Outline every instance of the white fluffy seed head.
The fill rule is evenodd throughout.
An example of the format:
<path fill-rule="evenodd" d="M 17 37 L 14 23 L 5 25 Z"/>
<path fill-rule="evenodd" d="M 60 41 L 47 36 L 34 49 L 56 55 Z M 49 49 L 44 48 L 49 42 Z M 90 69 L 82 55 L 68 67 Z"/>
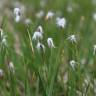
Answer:
<path fill-rule="evenodd" d="M 18 23 L 20 21 L 21 17 L 21 12 L 20 8 L 14 8 L 15 21 L 16 22 Z"/>
<path fill-rule="evenodd" d="M 3 35 L 3 31 L 0 27 L 0 34 L 1 38 L 2 38 L 4 34 Z"/>
<path fill-rule="evenodd" d="M 65 18 L 61 18 L 57 17 L 56 19 L 56 23 L 58 27 L 65 28 L 66 23 L 66 19 Z"/>
<path fill-rule="evenodd" d="M 43 33 L 43 29 L 41 25 L 39 25 L 37 29 L 37 31 Z"/>
<path fill-rule="evenodd" d="M 72 35 L 68 37 L 68 41 L 69 39 L 73 44 L 73 42 L 76 43 L 77 41 L 76 36 L 74 35 Z"/>
<path fill-rule="evenodd" d="M 20 8 L 14 8 L 14 14 L 15 16 L 20 15 L 21 11 Z"/>
<path fill-rule="evenodd" d="M 74 70 L 75 70 L 75 66 L 76 64 L 75 60 L 71 60 L 70 63 L 70 64 L 73 69 Z"/>
<path fill-rule="evenodd" d="M 36 40 L 35 41 L 37 40 L 38 41 L 43 39 L 43 29 L 41 25 L 39 26 L 38 27 L 36 31 L 35 31 L 33 35 L 32 40 Z"/>
<path fill-rule="evenodd" d="M 37 13 L 36 12 L 36 17 L 39 19 L 43 17 L 44 16 L 44 12 L 45 11 L 41 10 Z"/>
<path fill-rule="evenodd" d="M 53 42 L 53 39 L 52 38 L 48 38 L 47 41 L 48 47 L 51 48 L 55 48 L 55 46 Z"/>
<path fill-rule="evenodd" d="M 69 13 L 73 12 L 73 9 L 71 5 L 69 5 L 67 6 L 67 10 Z"/>
<path fill-rule="evenodd" d="M 7 44 L 6 38 L 3 38 L 2 40 L 2 44 L 4 45 L 8 45 Z"/>
<path fill-rule="evenodd" d="M 31 24 L 32 23 L 31 19 L 27 18 L 26 18 L 24 22 L 26 25 Z"/>
<path fill-rule="evenodd" d="M 51 19 L 53 18 L 54 14 L 52 11 L 49 11 L 46 16 L 45 18 L 46 20 Z"/>
<path fill-rule="evenodd" d="M 43 39 L 43 34 L 41 32 L 35 31 L 37 32 L 34 32 L 32 39 L 33 40 L 35 41 L 38 40 L 36 41 L 41 40 Z"/>
<path fill-rule="evenodd" d="M 13 62 L 9 62 L 8 67 L 11 72 L 14 73 L 15 71 Z"/>
<path fill-rule="evenodd" d="M 38 52 L 43 51 L 45 54 L 45 47 L 42 43 L 38 42 L 36 47 L 38 51 Z"/>

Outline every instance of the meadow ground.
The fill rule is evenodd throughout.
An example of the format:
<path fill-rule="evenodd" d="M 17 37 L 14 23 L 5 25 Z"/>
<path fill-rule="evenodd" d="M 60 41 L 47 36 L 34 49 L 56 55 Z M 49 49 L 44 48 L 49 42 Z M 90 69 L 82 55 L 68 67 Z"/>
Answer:
<path fill-rule="evenodd" d="M 96 39 L 96 0 L 0 0 L 0 96 L 96 96 Z"/>

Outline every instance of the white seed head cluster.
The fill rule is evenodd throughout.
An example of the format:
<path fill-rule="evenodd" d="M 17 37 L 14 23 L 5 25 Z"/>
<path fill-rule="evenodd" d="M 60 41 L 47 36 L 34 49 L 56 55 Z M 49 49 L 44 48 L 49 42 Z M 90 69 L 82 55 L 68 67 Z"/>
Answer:
<path fill-rule="evenodd" d="M 21 18 L 21 12 L 20 8 L 14 8 L 15 21 L 15 22 L 19 22 Z"/>
<path fill-rule="evenodd" d="M 66 19 L 64 18 L 57 17 L 56 19 L 56 23 L 58 27 L 65 28 L 66 23 Z"/>
<path fill-rule="evenodd" d="M 35 31 L 32 37 L 33 42 L 34 41 L 38 41 L 37 42 L 36 48 L 38 51 L 43 50 L 43 52 L 45 52 L 45 48 L 44 44 L 41 43 L 41 42 L 43 39 L 43 34 L 44 34 L 42 26 L 40 26 L 42 25 L 38 26 L 37 30 Z M 53 42 L 53 39 L 51 38 L 47 38 L 47 43 L 49 48 L 56 48 Z"/>

